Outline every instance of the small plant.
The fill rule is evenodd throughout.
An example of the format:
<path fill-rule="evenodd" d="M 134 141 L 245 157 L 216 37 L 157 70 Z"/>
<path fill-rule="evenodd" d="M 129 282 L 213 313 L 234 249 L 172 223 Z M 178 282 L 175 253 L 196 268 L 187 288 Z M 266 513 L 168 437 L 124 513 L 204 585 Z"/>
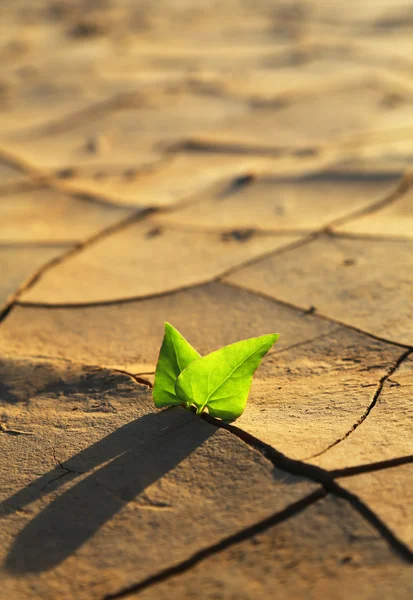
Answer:
<path fill-rule="evenodd" d="M 196 414 L 202 414 L 206 409 L 211 416 L 228 421 L 236 419 L 243 413 L 247 400 L 253 376 L 262 359 L 280 336 L 276 334 L 271 334 L 234 343 L 202 357 L 198 353 L 172 325 L 165 323 L 165 332 L 156 369 L 153 396 L 155 405 L 159 408 L 170 405 L 182 405 L 188 410 L 196 410 Z"/>

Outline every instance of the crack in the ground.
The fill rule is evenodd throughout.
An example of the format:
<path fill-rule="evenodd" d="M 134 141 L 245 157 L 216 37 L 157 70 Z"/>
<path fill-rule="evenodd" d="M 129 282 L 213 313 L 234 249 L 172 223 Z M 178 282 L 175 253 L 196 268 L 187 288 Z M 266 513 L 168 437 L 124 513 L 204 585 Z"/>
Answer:
<path fill-rule="evenodd" d="M 199 138 L 188 138 L 175 142 L 166 148 L 166 152 L 177 153 L 184 151 L 217 154 L 229 154 L 259 156 L 267 156 L 273 158 L 278 158 L 292 156 L 301 156 L 305 157 L 321 155 L 321 147 L 296 147 L 284 146 L 274 147 L 262 145 L 250 145 L 242 143 L 217 141 Z"/>
<path fill-rule="evenodd" d="M 63 171 L 60 169 L 51 173 L 44 185 L 53 190 L 73 197 L 77 199 L 105 206 L 110 206 L 122 209 L 146 208 L 146 206 L 132 205 L 127 202 L 123 202 L 118 197 L 115 201 L 114 195 L 107 195 L 101 192 L 97 192 L 91 189 L 86 184 L 86 187 L 76 183 L 76 175 L 74 175 L 74 182 L 59 178 L 59 172 Z M 139 177 L 158 173 L 166 165 L 172 162 L 173 157 L 165 154 L 152 161 L 145 163 L 139 165 L 136 169 L 137 184 L 139 184 Z M 167 206 L 150 207 L 160 211 L 166 211 L 171 207 Z M 81 171 L 79 177 L 87 179 L 87 174 L 83 175 Z M 76 165 L 72 168 L 76 171 Z M 183 205 L 178 202 L 180 208 Z M 108 169 L 108 164 L 104 166 Z M 114 176 L 119 175 L 116 172 Z"/>
<path fill-rule="evenodd" d="M 391 191 L 390 191 L 382 198 L 373 202 L 367 206 L 332 220 L 316 229 L 299 228 L 287 229 L 262 229 L 258 227 L 253 228 L 252 231 L 261 234 L 300 234 L 304 235 L 317 234 L 324 232 L 332 236 L 339 236 L 342 234 L 334 234 L 333 228 L 342 224 L 353 221 L 372 213 L 376 212 L 401 199 L 405 193 L 409 191 L 413 185 L 413 171 L 407 170 L 401 176 Z M 217 233 L 225 232 L 228 228 L 218 228 L 176 224 L 177 223 L 167 223 L 167 227 L 182 230 Z M 178 212 L 182 208 L 182 204 L 177 204 L 170 207 L 165 207 L 162 212 Z M 319 166 L 310 170 L 310 173 L 317 172 L 320 168 Z M 263 171 L 264 176 L 266 171 Z M 195 205 L 195 202 L 190 203 Z"/>
<path fill-rule="evenodd" d="M 13 295 L 9 297 L 5 304 L 0 312 L 0 324 L 8 315 L 13 308 L 18 302 L 21 295 L 28 290 L 50 269 L 63 262 L 68 258 L 82 251 L 90 245 L 133 223 L 145 218 L 148 215 L 152 213 L 151 209 L 137 211 L 99 231 L 87 239 L 71 247 L 65 252 L 45 263 L 38 269 L 34 271 L 31 275 L 16 291 Z"/>
<path fill-rule="evenodd" d="M 63 194 L 74 199 L 107 207 L 123 208 L 132 210 L 137 207 L 119 202 L 114 202 L 113 198 L 107 197 L 103 194 L 90 191 L 75 185 L 68 185 L 60 181 L 55 172 L 47 173 L 37 168 L 17 156 L 9 154 L 6 150 L 0 148 L 0 158 L 5 161 L 6 152 L 8 157 L 7 162 L 28 178 L 28 181 L 20 182 L 8 187 L 0 188 L 0 193 L 7 196 L 19 193 L 25 193 L 36 190 L 47 189 Z"/>
<path fill-rule="evenodd" d="M 326 492 L 346 499 L 381 535 L 395 552 L 406 561 L 413 564 L 413 553 L 408 546 L 398 539 L 395 535 L 379 517 L 358 497 L 340 486 L 335 480 L 335 473 L 303 461 L 292 459 L 282 453 L 260 439 L 232 424 L 220 421 L 204 413 L 201 418 L 215 426 L 229 431 L 250 446 L 257 450 L 277 468 L 293 475 L 306 478 L 322 485 Z M 376 470 L 373 463 L 373 470 Z"/>
<path fill-rule="evenodd" d="M 376 340 L 404 349 L 413 350 L 413 346 L 385 338 L 364 330 L 345 322 L 327 316 L 318 312 L 316 308 L 312 307 L 311 314 L 323 320 L 351 330 Z M 264 292 L 253 289 L 255 288 L 241 286 L 231 281 L 219 278 L 217 280 L 222 284 L 239 290 L 246 291 L 266 300 L 288 307 L 304 315 L 309 314 L 309 310 L 287 301 L 276 298 Z"/>
<path fill-rule="evenodd" d="M 289 91 L 283 91 L 267 97 L 257 95 L 253 93 L 243 93 L 239 90 L 226 86 L 225 81 L 221 75 L 213 79 L 205 80 L 194 75 L 179 83 L 184 87 L 191 93 L 197 95 L 213 97 L 237 102 L 254 107 L 271 107 L 281 109 L 285 107 L 293 94 Z M 307 88 L 295 90 L 294 97 L 311 95 L 311 92 Z M 282 55 L 288 55 L 284 50 Z M 286 56 L 287 61 L 289 56 Z"/>
<path fill-rule="evenodd" d="M 140 377 L 146 375 L 155 375 L 155 371 L 146 371 L 144 372 L 136 373 L 132 373 L 132 375 L 136 377 Z"/>
<path fill-rule="evenodd" d="M 294 461 L 252 436 L 247 440 L 248 435 L 232 425 L 226 426 L 205 416 L 206 421 L 218 427 L 223 427 L 251 446 L 257 449 L 278 468 L 312 479 L 322 484 L 323 488 L 279 512 L 196 553 L 187 559 L 116 593 L 105 596 L 106 600 L 125 597 L 167 580 L 187 571 L 209 557 L 226 549 L 298 514 L 312 504 L 318 501 L 329 493 L 343 497 L 380 531 L 393 547 L 411 563 L 413 559 L 411 551 L 401 544 L 371 510 L 362 503 L 360 499 L 336 484 L 333 480 L 338 477 L 343 477 L 390 468 L 413 462 L 413 455 L 329 472 L 300 461 Z M 78 245 L 67 253 L 40 268 L 15 294 L 12 301 L 0 312 L 0 321 L 4 319 L 17 302 L 21 293 L 32 286 L 47 270 L 94 242 L 96 238 L 91 238 L 83 245 Z M 109 104 L 108 100 L 74 113 L 62 119 L 45 125 L 43 129 L 47 133 L 64 130 L 71 127 L 72 119 L 87 119 L 102 110 L 101 104 Z M 368 416 L 378 400 L 385 383 L 398 367 L 411 354 L 411 349 L 401 356 L 391 372 L 387 373 L 381 380 L 371 403 L 363 416 L 343 438 L 348 437 Z M 396 192 L 367 208 L 334 222 L 334 226 L 366 215 L 381 209 L 399 198 L 401 194 Z M 317 317 L 356 331 L 368 336 L 397 346 L 411 348 L 373 335 L 366 332 L 316 313 Z M 59 461 L 53 448 L 53 457 L 56 464 L 64 471 L 45 485 L 49 485 L 58 479 L 78 472 L 70 470 Z M 309 147 L 300 149 L 265 149 L 266 153 L 289 151 L 302 154 L 318 152 L 318 149 Z M 111 369 L 130 376 L 140 383 L 151 387 L 151 383 L 141 376 L 147 373 L 134 374 L 118 369 Z M 383 60 L 393 63 L 401 64 L 410 75 L 411 62 L 396 61 L 396 57 L 383 56 Z M 43 181 L 48 177 L 30 166 L 34 181 Z M 85 192 L 85 196 L 95 201 L 108 204 L 109 200 Z M 15 430 L 5 430 L 0 427 L 3 432 L 13 435 L 28 434 Z M 301 312 L 306 312 L 298 307 L 270 298 L 266 298 L 287 305 Z M 278 351 L 281 352 L 304 344 L 313 340 L 309 340 Z M 183 288 L 163 294 L 178 293 L 188 288 Z M 332 331 L 312 339 L 330 335 Z M 137 301 L 136 297 L 124 301 Z M 259 295 L 253 289 L 249 292 Z M 110 235 L 113 231 L 108 231 L 105 235 Z M 137 298 L 145 300 L 149 296 Z M 97 305 L 92 303 L 81 306 Z M 241 147 L 234 147 L 238 152 Z M 225 282 L 220 282 L 226 285 L 232 285 Z M 263 255 L 257 261 L 267 256 Z M 62 308 L 62 304 L 55 307 Z M 46 185 L 52 185 L 49 181 Z"/>
<path fill-rule="evenodd" d="M 55 241 L 51 240 L 45 241 L 5 241 L 0 241 L 0 249 L 21 248 L 55 248 L 72 249 L 74 245 L 76 245 L 80 242 L 77 240 L 68 240 L 63 242 L 58 240 Z"/>
<path fill-rule="evenodd" d="M 348 231 L 338 231 L 331 230 L 329 233 L 332 237 L 344 239 L 357 240 L 371 242 L 401 242 L 412 243 L 413 239 L 413 236 L 405 235 L 397 235 L 378 234 L 360 233 Z"/>
<path fill-rule="evenodd" d="M 236 272 L 268 258 L 279 255 L 307 244 L 318 238 L 324 232 L 323 231 L 314 231 L 299 239 L 277 248 L 274 250 L 270 250 L 252 258 L 250 258 L 228 269 L 211 281 L 223 283 L 222 279 L 227 277 Z"/>
<path fill-rule="evenodd" d="M 186 285 L 182 285 L 177 288 L 145 295 L 143 296 L 135 296 L 124 298 L 118 298 L 114 300 L 104 300 L 92 302 L 78 303 L 69 303 L 49 304 L 42 302 L 19 301 L 18 304 L 24 306 L 53 309 L 70 308 L 83 308 L 97 306 L 108 306 L 152 299 L 164 297 L 202 286 L 211 283 L 218 282 L 228 284 L 221 279 L 232 273 L 235 268 L 231 268 L 221 273 L 217 276 L 208 278 L 199 282 Z M 239 266 L 236 269 L 245 267 L 267 257 L 280 254 L 293 248 L 301 246 L 310 241 L 320 234 L 311 234 L 306 238 L 300 239 L 286 245 L 264 253 L 259 256 L 245 261 Z M 148 209 L 145 215 L 141 213 L 132 220 L 137 220 L 141 214 L 143 217 L 156 211 L 156 209 Z M 63 257 L 65 258 L 84 249 L 84 244 L 81 248 L 77 248 Z M 92 239 L 91 243 L 96 241 Z"/>
<path fill-rule="evenodd" d="M 301 238 L 274 250 L 266 252 L 231 267 L 219 275 L 211 278 L 196 285 L 217 281 L 235 288 L 240 287 L 223 279 L 230 275 L 272 256 L 276 256 L 302 246 L 313 241 L 322 235 L 329 235 L 335 237 L 341 237 L 336 233 L 332 233 L 332 228 L 338 224 L 346 223 L 381 209 L 400 198 L 411 186 L 413 181 L 411 175 L 405 174 L 395 189 L 384 198 L 361 210 L 357 211 L 339 219 L 334 220 L 320 229 L 316 230 Z M 139 219 L 155 213 L 162 213 L 163 207 L 155 208 L 139 209 L 119 222 L 99 232 L 84 242 L 77 245 L 70 251 L 46 264 L 31 280 L 22 291 L 24 291 L 33 285 L 44 272 L 72 255 L 77 253 L 89 245 L 134 222 Z M 138 297 L 96 302 L 70 304 L 58 304 L 59 308 L 70 307 L 103 306 L 132 300 L 160 297 L 194 287 L 194 283 L 187 286 L 181 286 L 175 290 L 170 290 Z M 410 346 L 398 343 L 376 336 L 317 313 L 319 317 L 338 324 L 343 325 L 375 338 L 401 347 L 410 348 Z M 241 288 L 275 301 L 274 298 L 249 288 Z M 23 303 L 28 306 L 40 306 L 44 307 L 55 306 L 45 303 Z M 286 302 L 275 300 L 300 310 L 300 308 Z M 178 210 L 182 204 L 175 206 L 171 210 Z M 0 313 L 0 322 L 3 317 Z"/>
<path fill-rule="evenodd" d="M 143 210 L 149 208 L 145 206 L 132 206 L 127 203 L 123 203 L 101 192 L 96 192 L 75 184 L 68 184 L 60 180 L 56 171 L 45 171 L 37 167 L 33 166 L 30 162 L 3 147 L 0 147 L 0 161 L 16 170 L 27 177 L 29 181 L 20 184 L 24 189 L 18 189 L 16 181 L 16 192 L 26 191 L 43 187 L 75 198 L 79 200 L 85 201 L 100 205 L 133 210 Z M 147 164 L 140 165 L 139 171 L 145 173 L 151 171 L 155 172 L 160 169 L 163 165 L 171 161 L 171 156 L 165 154 L 154 161 Z M 167 210 L 169 207 L 158 207 L 157 210 L 163 209 Z M 13 190 L 9 193 L 14 193 Z"/>
<path fill-rule="evenodd" d="M 320 489 L 290 505 L 285 509 L 274 514 L 266 518 L 199 551 L 183 561 L 165 569 L 137 583 L 127 587 L 117 592 L 105 595 L 103 600 L 113 600 L 123 598 L 135 593 L 140 592 L 147 588 L 162 582 L 187 571 L 206 559 L 262 532 L 269 528 L 287 520 L 298 514 L 314 503 L 326 496 L 326 492 L 322 489 Z"/>
<path fill-rule="evenodd" d="M 62 472 L 55 477 L 48 481 L 41 489 L 42 493 L 44 491 L 51 485 L 57 481 L 72 474 L 72 472 L 66 470 Z"/>
<path fill-rule="evenodd" d="M 106 300 L 93 302 L 77 303 L 70 304 L 72 303 L 49 304 L 42 302 L 20 301 L 16 302 L 17 305 L 25 307 L 40 308 L 51 310 L 56 310 L 68 308 L 76 310 L 89 307 L 110 306 L 126 304 L 136 302 L 145 301 L 158 298 L 166 297 L 209 284 L 215 281 L 215 279 L 194 284 L 190 284 L 162 292 L 155 292 L 152 294 L 147 294 L 144 296 L 136 296 L 124 298 L 118 298 L 114 300 Z"/>
<path fill-rule="evenodd" d="M 338 238 L 342 236 L 338 233 L 333 231 L 333 228 L 342 224 L 354 221 L 364 216 L 375 212 L 391 204 L 402 197 L 412 186 L 412 176 L 405 174 L 395 189 L 383 198 L 360 210 L 355 211 L 345 216 L 331 221 L 319 229 L 311 231 L 308 235 L 294 242 L 274 251 L 271 251 L 232 267 L 217 279 L 221 279 L 239 271 L 246 267 L 259 262 L 264 259 L 296 248 L 311 242 L 323 235 Z"/>
<path fill-rule="evenodd" d="M 130 374 L 132 378 L 134 378 L 137 382 L 147 386 L 150 388 L 153 388 L 153 384 L 148 380 L 140 376 L 132 374 Z"/>
<path fill-rule="evenodd" d="M 89 475 L 94 472 L 99 471 L 104 466 L 110 463 L 121 455 L 126 453 L 129 450 L 124 451 L 117 455 L 112 457 L 97 467 L 97 469 L 88 469 L 84 471 L 79 471 L 67 466 L 61 461 L 58 459 L 55 448 L 52 444 L 52 456 L 57 468 L 60 472 L 54 477 L 45 483 L 41 489 L 42 492 L 57 481 L 65 477 L 70 476 L 78 477 L 84 475 Z M 188 421 L 173 427 L 167 427 L 152 439 L 154 441 L 163 437 L 181 428 L 189 425 Z M 152 502 L 142 506 L 146 507 L 144 508 L 163 509 L 170 506 L 166 503 L 160 503 Z M 120 497 L 116 495 L 101 481 L 97 480 L 98 484 L 110 495 L 118 500 L 123 501 Z"/>
<path fill-rule="evenodd" d="M 396 553 L 408 563 L 413 563 L 413 552 L 401 542 L 378 516 L 355 495 L 340 486 L 334 479 L 402 465 L 413 462 L 413 456 L 405 457 L 388 461 L 333 471 L 327 471 L 319 467 L 288 457 L 254 436 L 232 424 L 223 422 L 205 414 L 201 417 L 211 425 L 226 430 L 263 455 L 274 467 L 290 474 L 308 479 L 321 485 L 320 489 L 282 510 L 252 525 L 197 552 L 188 558 L 120 591 L 104 596 L 105 600 L 115 599 L 129 596 L 187 571 L 209 557 L 222 551 L 292 517 L 313 503 L 330 493 L 346 500 L 370 523 Z M 52 446 L 52 455 L 57 467 L 63 471 L 44 485 L 45 488 L 64 477 L 85 474 L 68 467 L 58 459 L 54 446 Z M 111 369 L 134 378 L 139 382 L 139 377 L 121 369 Z M 386 376 L 387 381 L 398 366 L 394 366 L 391 373 Z M 177 428 L 188 425 L 184 423 Z M 162 434 L 170 433 L 170 429 Z"/>
<path fill-rule="evenodd" d="M 118 111 L 144 106 L 151 106 L 151 96 L 154 90 L 159 91 L 159 84 L 151 88 L 146 88 L 145 93 L 140 90 L 134 90 L 118 93 L 103 100 L 92 103 L 84 107 L 52 120 L 31 127 L 26 133 L 18 129 L 10 132 L 9 137 L 13 135 L 13 139 L 31 140 L 68 131 L 92 120 L 94 121 Z M 251 104 L 283 106 L 291 96 L 291 92 L 282 92 L 267 99 L 251 94 L 247 95 L 225 88 L 224 80 L 218 79 L 207 81 L 193 77 L 178 81 L 176 86 L 170 85 L 163 91 L 170 95 L 181 94 L 183 90 L 191 94 L 213 96 L 225 99 L 237 101 L 244 104 Z M 305 89 L 295 91 L 295 95 L 305 96 L 313 94 L 318 91 Z"/>
<path fill-rule="evenodd" d="M 99 193 L 79 187 L 75 185 L 67 185 L 51 177 L 43 182 L 45 188 L 72 198 L 77 201 L 85 203 L 93 204 L 107 208 L 110 207 L 119 209 L 130 210 L 130 212 L 138 210 L 143 210 L 148 207 L 140 206 L 133 206 L 116 201 L 112 198 L 100 192 Z"/>
<path fill-rule="evenodd" d="M 314 233 L 313 229 L 297 228 L 284 229 L 276 228 L 262 228 L 258 226 L 250 227 L 239 226 L 231 227 L 218 225 L 217 227 L 209 226 L 204 227 L 197 225 L 176 223 L 167 221 L 163 222 L 161 217 L 160 222 L 162 227 L 169 230 L 194 233 L 199 234 L 204 234 L 221 236 L 226 234 L 229 235 L 234 232 L 247 233 L 248 235 L 247 240 L 250 237 L 257 236 L 261 237 L 270 236 L 306 235 L 310 235 Z M 175 207 L 178 212 L 182 208 L 182 204 Z M 161 210 L 161 213 L 166 211 Z M 173 212 L 171 210 L 167 212 Z"/>
<path fill-rule="evenodd" d="M 52 446 L 52 455 L 53 459 L 57 466 L 65 472 L 65 474 L 70 474 L 81 475 L 85 473 L 81 472 L 74 470 L 69 467 L 67 467 L 58 459 L 56 454 L 56 450 L 54 446 Z M 49 485 L 50 481 L 47 485 Z"/>
<path fill-rule="evenodd" d="M 339 330 L 343 329 L 341 325 L 333 328 L 326 332 L 313 337 L 282 348 L 278 350 L 271 351 L 267 353 L 267 356 L 278 355 L 285 352 L 311 343 L 325 338 L 335 334 Z"/>
<path fill-rule="evenodd" d="M 359 141 L 337 139 L 333 142 L 328 143 L 326 142 L 310 146 L 283 146 L 257 145 L 233 141 L 217 140 L 199 137 L 189 137 L 173 143 L 164 150 L 170 153 L 190 152 L 221 155 L 246 155 L 260 157 L 270 157 L 273 159 L 284 159 L 288 158 L 301 159 L 316 158 L 319 160 L 328 158 L 329 155 L 334 156 L 338 159 L 347 156 L 352 157 L 351 151 L 355 151 L 366 146 L 377 145 L 379 142 L 361 137 Z M 382 144 L 388 143 L 388 140 L 383 140 Z M 365 137 L 369 132 L 364 132 Z"/>
<path fill-rule="evenodd" d="M 306 463 L 303 461 L 290 458 L 270 445 L 255 436 L 233 424 L 211 417 L 208 413 L 204 413 L 200 417 L 215 427 L 223 429 L 231 433 L 248 445 L 258 451 L 276 467 L 293 475 L 304 477 L 322 485 L 330 483 L 332 479 L 328 471 L 320 467 Z"/>
<path fill-rule="evenodd" d="M 329 225 L 329 228 L 333 228 L 343 224 L 355 221 L 367 215 L 369 215 L 379 211 L 384 208 L 400 200 L 411 188 L 413 184 L 413 176 L 411 172 L 406 172 L 398 183 L 395 189 L 383 198 L 373 203 L 367 207 L 361 209 L 351 214 L 335 220 Z M 333 236 L 340 237 L 341 234 L 330 232 Z"/>
<path fill-rule="evenodd" d="M 123 369 L 107 367 L 111 370 L 126 375 L 132 378 L 135 382 L 141 385 L 144 385 L 151 389 L 153 388 L 153 384 L 147 379 L 141 376 L 143 374 L 134 374 L 128 371 Z M 146 373 L 149 374 L 151 373 Z"/>
<path fill-rule="evenodd" d="M 0 159 L 3 163 L 12 167 L 28 177 L 29 181 L 25 183 L 25 189 L 44 187 L 77 199 L 100 205 L 132 210 L 149 208 L 156 212 L 165 213 L 176 211 L 196 202 L 208 188 L 216 185 L 217 181 L 208 182 L 202 189 L 182 196 L 179 200 L 171 205 L 148 206 L 144 205 L 138 206 L 132 205 L 119 199 L 115 199 L 113 195 L 107 195 L 101 191 L 97 192 L 87 187 L 59 178 L 59 173 L 66 169 L 60 169 L 46 172 L 34 166 L 21 157 L 0 146 Z M 137 169 L 138 176 L 150 173 L 156 174 L 166 165 L 174 160 L 173 154 L 164 151 L 156 160 L 139 165 Z M 229 176 L 222 176 L 222 181 L 226 180 Z M 77 168 L 69 166 L 68 170 Z M 240 174 L 244 170 L 240 168 Z"/>
<path fill-rule="evenodd" d="M 406 350 L 390 368 L 387 373 L 384 374 L 380 380 L 375 393 L 370 403 L 363 414 L 352 426 L 347 432 L 324 449 L 306 458 L 306 460 L 310 460 L 319 457 L 348 438 L 368 417 L 376 405 L 378 401 L 385 384 L 394 373 L 412 353 L 412 350 Z"/>
<path fill-rule="evenodd" d="M 81 109 L 72 112 L 64 116 L 37 126 L 32 127 L 28 132 L 23 133 L 19 130 L 12 132 L 8 135 L 14 140 L 33 140 L 68 131 L 81 125 L 93 121 L 98 120 L 108 114 L 137 106 L 142 106 L 145 102 L 145 98 L 142 93 L 134 91 L 130 92 L 121 92 L 113 96 L 91 104 Z"/>
<path fill-rule="evenodd" d="M 52 458 L 56 465 L 56 468 L 60 470 L 61 472 L 51 479 L 45 483 L 41 489 L 42 492 L 46 490 L 49 486 L 53 484 L 57 481 L 68 476 L 72 475 L 79 476 L 85 473 L 77 471 L 65 466 L 57 457 L 55 448 L 52 444 L 51 452 L 52 450 Z"/>
<path fill-rule="evenodd" d="M 252 447 L 261 452 L 275 467 L 295 475 L 307 478 L 322 485 L 321 489 L 281 511 L 215 544 L 196 553 L 184 561 L 114 594 L 106 596 L 106 600 L 125 597 L 186 571 L 207 558 L 276 524 L 293 516 L 329 493 L 346 499 L 359 513 L 363 515 L 399 554 L 408 562 L 413 562 L 413 554 L 391 531 L 358 497 L 339 486 L 334 479 L 401 465 L 412 461 L 412 456 L 329 472 L 310 464 L 289 458 L 265 443 L 235 426 L 218 421 L 205 414 L 205 420 L 217 427 L 224 428 Z M 0 315 L 0 321 L 5 318 L 23 291 L 28 289 L 49 269 L 98 240 L 157 210 L 149 209 L 131 215 L 72 248 L 66 253 L 44 265 L 15 293 L 13 299 Z M 363 416 L 342 439 L 348 437 L 367 417 L 377 402 L 384 384 L 411 352 L 410 347 L 384 339 L 326 317 L 317 313 L 317 317 L 357 331 L 363 334 L 397 346 L 408 348 L 393 367 L 381 380 L 373 400 Z M 412 182 L 404 177 L 395 190 L 385 198 L 360 211 L 355 212 L 331 223 L 328 227 L 356 219 L 381 209 L 396 200 L 409 189 Z M 306 238 L 277 250 L 265 253 L 230 270 L 213 280 L 217 281 L 231 273 L 274 254 L 279 254 L 312 241 L 327 228 L 313 232 Z M 12 163 L 33 177 L 35 181 L 45 181 L 45 175 L 22 162 Z M 82 474 L 65 466 L 57 458 L 53 447 L 53 459 L 63 472 L 45 485 L 50 485 L 53 481 L 72 474 Z M 151 387 L 151 383 L 139 375 L 118 369 L 112 369 L 130 376 L 137 382 Z M 272 301 L 287 305 L 302 313 L 306 312 L 298 307 L 266 297 Z M 186 289 L 182 287 L 177 290 L 163 294 L 176 293 Z M 94 200 L 106 202 L 97 196 L 90 195 Z M 221 281 L 221 283 L 240 289 L 238 286 Z M 340 439 L 323 452 L 341 441 Z M 259 295 L 254 289 L 249 292 Z M 329 333 L 316 337 L 322 337 L 332 334 Z M 146 295 L 138 300 L 148 299 Z M 82 306 L 97 305 L 88 303 Z"/>
<path fill-rule="evenodd" d="M 347 501 L 363 518 L 367 520 L 396 553 L 408 563 L 413 564 L 413 553 L 410 548 L 400 541 L 380 518 L 358 497 L 340 486 L 335 480 L 335 474 L 307 463 L 289 458 L 261 440 L 231 424 L 215 419 L 204 413 L 201 418 L 216 427 L 225 429 L 259 452 L 272 463 L 274 467 L 290 474 L 308 479 L 321 484 L 321 488 L 303 499 L 290 505 L 285 509 L 214 544 L 201 550 L 177 564 L 167 568 L 139 582 L 126 587 L 117 592 L 105 595 L 103 600 L 113 600 L 123 598 L 140 592 L 147 588 L 168 580 L 188 571 L 204 560 L 220 552 L 294 516 L 330 493 Z"/>
<path fill-rule="evenodd" d="M 374 203 L 361 211 L 357 211 L 340 219 L 334 220 L 322 228 L 314 231 L 302 238 L 273 251 L 267 252 L 232 267 L 218 276 L 207 281 L 220 281 L 228 286 L 228 283 L 221 280 L 229 275 L 268 257 L 283 253 L 310 242 L 324 233 L 332 235 L 331 228 L 336 225 L 353 220 L 380 209 L 396 200 L 409 189 L 412 184 L 412 176 L 407 173 L 402 178 L 395 190 L 379 201 Z M 77 244 L 67 252 L 53 259 L 38 269 L 8 300 L 0 313 L 0 322 L 4 320 L 18 300 L 22 293 L 33 286 L 45 272 L 97 241 L 150 214 L 162 212 L 163 207 L 155 208 L 138 209 L 116 223 L 111 225 L 95 234 L 86 240 Z M 51 184 L 50 178 L 37 169 L 26 163 L 21 159 L 0 148 L 0 159 L 5 163 L 25 173 L 35 181 L 47 186 Z M 145 299 L 162 296 L 194 287 L 192 284 L 187 286 L 181 286 L 176 290 L 172 290 L 142 297 L 139 299 Z M 79 304 L 75 306 L 94 306 L 112 304 L 124 300 L 133 300 L 138 298 L 130 298 L 113 301 Z M 86 199 L 106 203 L 106 200 L 98 195 L 85 194 L 81 199 Z M 39 303 L 23 303 L 29 306 L 53 306 L 47 304 Z M 345 324 L 320 315 L 316 315 L 341 325 Z M 168 210 L 177 210 L 184 203 L 180 203 Z M 64 305 L 60 304 L 59 307 L 71 307 L 76 305 L 72 304 Z M 387 342 L 394 343 L 383 338 L 372 336 Z M 404 347 L 410 347 L 403 344 L 395 344 Z M 66 193 L 70 193 L 68 189 L 62 190 Z M 163 210 L 168 211 L 167 206 Z M 249 290 L 256 294 L 255 290 Z"/>
<path fill-rule="evenodd" d="M 10 167 L 11 167 L 19 172 L 24 174 L 33 182 L 38 185 L 42 185 L 44 180 L 48 176 L 39 169 L 28 163 L 26 160 L 19 156 L 17 156 L 3 147 L 0 147 L 0 161 Z"/>
<path fill-rule="evenodd" d="M 413 182 L 411 175 L 405 174 L 399 182 L 394 190 L 388 194 L 383 198 L 360 210 L 355 211 L 345 216 L 331 221 L 319 229 L 311 232 L 306 236 L 292 243 L 275 250 L 276 251 L 270 251 L 259 256 L 246 261 L 229 269 L 215 279 L 237 288 L 239 287 L 222 279 L 247 267 L 257 263 L 265 259 L 294 249 L 313 241 L 322 235 L 326 235 L 334 237 L 340 237 L 338 233 L 333 233 L 332 228 L 338 225 L 356 220 L 361 217 L 375 212 L 401 198 L 410 188 Z M 326 319 L 341 325 L 342 323 L 326 318 Z M 259 294 L 253 290 L 249 290 L 254 293 Z M 285 304 L 290 305 L 286 301 Z M 322 319 L 322 315 L 319 315 Z"/>

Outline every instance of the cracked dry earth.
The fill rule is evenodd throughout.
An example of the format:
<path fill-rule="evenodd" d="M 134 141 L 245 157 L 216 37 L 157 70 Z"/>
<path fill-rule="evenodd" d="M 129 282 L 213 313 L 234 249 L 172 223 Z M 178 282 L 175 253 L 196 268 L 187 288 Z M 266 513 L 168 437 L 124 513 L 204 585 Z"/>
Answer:
<path fill-rule="evenodd" d="M 413 597 L 413 238 L 413 5 L 411 0 L 233 0 L 219 1 L 81 0 L 8 1 L 0 5 L 0 470 L 1 600 L 102 600 L 111 598 L 236 600 L 309 599 L 405 600 Z M 165 320 L 172 322 L 202 354 L 247 337 L 278 331 L 282 336 L 256 373 L 245 413 L 232 425 L 174 408 L 158 411 L 153 407 L 151 388 Z"/>

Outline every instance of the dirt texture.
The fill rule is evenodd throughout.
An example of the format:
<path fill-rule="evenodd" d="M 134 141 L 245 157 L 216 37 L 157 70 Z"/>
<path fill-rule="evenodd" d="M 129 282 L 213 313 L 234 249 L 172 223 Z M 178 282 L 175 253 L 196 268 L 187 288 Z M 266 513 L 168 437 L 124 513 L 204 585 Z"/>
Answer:
<path fill-rule="evenodd" d="M 43 0 L 6 0 L 0 7 L 0 600 L 103 600 L 129 598 L 147 600 L 330 600 L 407 600 L 413 596 L 413 83 L 413 5 L 411 0 L 225 0 Z M 256 372 L 244 414 L 231 424 L 178 406 L 156 409 L 151 395 L 165 320 L 173 324 L 202 355 L 243 339 L 276 332 L 282 335 Z"/>

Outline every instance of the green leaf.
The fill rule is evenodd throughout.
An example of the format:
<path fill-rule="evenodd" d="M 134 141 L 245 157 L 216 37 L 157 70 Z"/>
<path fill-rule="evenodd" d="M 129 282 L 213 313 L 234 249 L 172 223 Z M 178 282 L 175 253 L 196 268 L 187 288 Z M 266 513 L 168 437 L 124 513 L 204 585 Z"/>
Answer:
<path fill-rule="evenodd" d="M 177 397 L 175 393 L 175 382 L 180 373 L 192 362 L 200 358 L 199 354 L 171 324 L 165 322 L 165 332 L 155 373 L 155 379 L 153 391 L 153 398 L 155 405 L 159 408 L 173 404 L 182 404 L 182 400 Z"/>
<path fill-rule="evenodd" d="M 188 407 L 194 404 L 197 408 L 197 413 L 201 414 L 206 407 L 210 415 L 225 420 L 234 420 L 241 415 L 245 407 L 254 373 L 258 367 L 263 357 L 273 345 L 278 338 L 279 334 L 271 334 L 242 341 L 224 347 L 188 365 L 178 377 L 175 386 L 175 393 Z"/>

